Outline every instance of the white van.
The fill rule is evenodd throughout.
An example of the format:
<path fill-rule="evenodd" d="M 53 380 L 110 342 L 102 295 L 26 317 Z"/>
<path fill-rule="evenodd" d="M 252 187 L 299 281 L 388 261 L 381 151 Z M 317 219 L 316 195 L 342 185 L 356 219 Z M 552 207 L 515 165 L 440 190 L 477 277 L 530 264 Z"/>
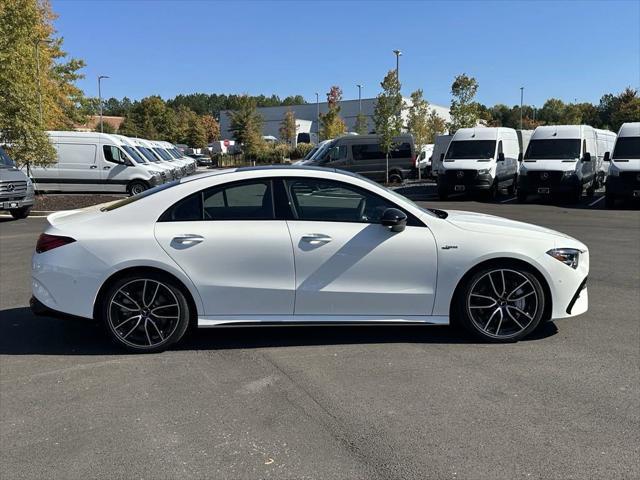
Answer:
<path fill-rule="evenodd" d="M 122 148 L 138 163 L 143 164 L 149 168 L 160 171 L 163 183 L 174 179 L 174 173 L 175 167 L 164 162 L 159 161 L 153 154 L 149 153 L 148 155 L 151 159 L 151 160 L 144 155 L 141 150 L 138 149 L 134 139 L 122 135 L 114 134 L 113 136 L 119 139 L 122 143 Z"/>
<path fill-rule="evenodd" d="M 146 142 L 149 144 L 154 153 L 164 160 L 172 163 L 176 165 L 180 172 L 180 176 L 184 176 L 188 175 L 188 171 L 187 162 L 179 158 L 175 158 L 173 155 L 168 152 L 166 148 L 163 144 L 165 142 L 148 140 Z"/>
<path fill-rule="evenodd" d="M 136 150 L 149 161 L 157 165 L 161 165 L 169 172 L 171 181 L 181 178 L 182 175 L 180 166 L 173 162 L 168 161 L 162 158 L 160 155 L 153 151 L 153 147 L 150 142 L 143 139 L 135 138 L 128 139 L 135 145 Z"/>
<path fill-rule="evenodd" d="M 148 188 L 162 183 L 160 172 L 137 163 L 123 150 L 121 140 L 111 135 L 93 132 L 57 131 L 49 131 L 48 136 L 56 152 L 56 160 L 46 167 L 31 167 L 31 174 L 37 191 L 92 192 L 126 192 L 130 194 L 140 193 Z"/>
<path fill-rule="evenodd" d="M 604 162 L 604 158 L 607 152 L 611 155 L 616 138 L 616 134 L 612 131 L 599 129 L 595 129 L 596 137 L 597 163 L 596 161 L 596 188 L 604 187 L 608 168 L 608 164 Z"/>
<path fill-rule="evenodd" d="M 604 161 L 608 166 L 608 173 L 606 179 L 605 201 L 608 208 L 613 208 L 616 198 L 640 198 L 640 122 L 635 122 L 631 123 L 624 123 L 619 130 L 615 143 L 612 154 L 605 153 Z"/>
<path fill-rule="evenodd" d="M 573 202 L 579 201 L 585 188 L 588 195 L 593 195 L 596 185 L 597 150 L 595 129 L 587 125 L 538 126 L 534 132 L 520 167 L 518 181 L 518 202 L 525 202 L 529 194 L 568 194 Z"/>
<path fill-rule="evenodd" d="M 453 137 L 453 135 L 445 134 L 447 135 L 440 135 L 436 136 L 435 140 L 434 147 L 431 158 L 431 170 L 432 176 L 437 177 L 441 169 L 442 163 L 444 156 Z"/>
<path fill-rule="evenodd" d="M 188 175 L 195 172 L 197 168 L 197 163 L 195 159 L 188 156 L 184 154 L 173 144 L 169 142 L 165 141 L 156 141 L 155 143 L 164 148 L 166 152 L 170 154 L 173 158 L 182 162 L 186 167 L 186 171 Z M 204 148 L 203 151 L 207 151 Z"/>
<path fill-rule="evenodd" d="M 514 194 L 517 180 L 518 162 L 520 152 L 517 133 L 514 129 L 501 127 L 462 128 L 456 131 L 448 147 L 442 163 L 438 177 L 438 192 L 440 199 L 445 200 L 450 193 L 458 192 L 471 193 L 481 193 L 490 198 L 494 198 L 500 189 L 507 188 L 510 194 Z"/>

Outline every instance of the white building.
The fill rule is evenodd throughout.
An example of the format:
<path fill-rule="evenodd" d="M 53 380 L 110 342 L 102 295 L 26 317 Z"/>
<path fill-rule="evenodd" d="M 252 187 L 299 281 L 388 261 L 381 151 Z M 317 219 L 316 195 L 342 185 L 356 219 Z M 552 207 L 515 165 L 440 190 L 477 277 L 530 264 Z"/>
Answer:
<path fill-rule="evenodd" d="M 279 138 L 279 129 L 285 114 L 289 109 L 294 112 L 298 127 L 298 133 L 318 132 L 317 114 L 319 106 L 320 113 L 326 113 L 328 109 L 327 101 L 319 104 L 313 103 L 291 106 L 265 107 L 257 109 L 263 120 L 263 135 L 271 135 Z M 356 120 L 360 107 L 358 100 L 344 100 L 339 103 L 341 108 L 340 115 L 344 120 L 349 131 L 354 131 Z M 368 132 L 374 131 L 373 115 L 376 102 L 376 98 L 368 98 L 361 101 L 362 112 L 368 120 Z M 222 138 L 234 138 L 229 129 L 230 125 L 229 109 L 220 112 L 220 126 Z M 437 105 L 430 104 L 430 108 L 446 121 L 450 121 L 449 108 Z M 404 98 L 405 107 L 403 111 L 403 117 L 405 121 L 408 114 L 408 108 L 411 104 L 410 98 Z"/>

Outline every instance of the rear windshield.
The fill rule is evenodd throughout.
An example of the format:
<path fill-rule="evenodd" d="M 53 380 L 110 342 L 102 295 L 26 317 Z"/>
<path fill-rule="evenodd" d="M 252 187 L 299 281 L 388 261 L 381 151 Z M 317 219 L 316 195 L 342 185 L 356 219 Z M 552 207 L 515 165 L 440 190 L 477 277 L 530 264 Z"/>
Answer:
<path fill-rule="evenodd" d="M 469 141 L 453 141 L 450 145 L 445 158 L 448 160 L 483 159 L 490 159 L 494 157 L 496 146 L 496 140 L 471 140 Z"/>
<path fill-rule="evenodd" d="M 0 149 L 0 168 L 14 167 L 15 165 L 11 158 L 7 154 L 1 146 Z"/>
<path fill-rule="evenodd" d="M 557 159 L 561 160 L 576 159 L 580 157 L 580 139 L 545 139 L 543 140 L 531 140 L 525 154 L 524 159 Z"/>
<path fill-rule="evenodd" d="M 615 148 L 613 154 L 613 159 L 640 159 L 640 137 L 618 137 L 616 141 Z"/>
<path fill-rule="evenodd" d="M 180 180 L 176 180 L 152 188 L 145 191 L 139 194 L 132 196 L 126 198 L 112 203 L 106 206 L 99 209 L 104 212 L 114 210 L 124 206 L 130 204 L 159 192 L 180 184 Z"/>

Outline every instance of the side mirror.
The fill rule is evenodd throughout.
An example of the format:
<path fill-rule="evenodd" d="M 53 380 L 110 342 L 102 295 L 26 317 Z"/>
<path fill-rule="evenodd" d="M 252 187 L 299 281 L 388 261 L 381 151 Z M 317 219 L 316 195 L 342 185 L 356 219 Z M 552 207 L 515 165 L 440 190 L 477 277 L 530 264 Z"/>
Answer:
<path fill-rule="evenodd" d="M 401 232 L 405 229 L 407 222 L 407 215 L 403 212 L 395 208 L 387 208 L 383 213 L 381 220 L 381 224 L 384 226 L 389 227 L 392 232 Z"/>
<path fill-rule="evenodd" d="M 611 158 L 610 160 L 610 152 L 606 151 L 608 152 L 605 152 L 603 160 L 605 162 L 610 162 Z"/>
<path fill-rule="evenodd" d="M 518 155 L 518 162 L 522 162 L 523 158 L 523 155 L 521 151 Z"/>
<path fill-rule="evenodd" d="M 506 161 L 505 160 L 505 156 L 503 152 L 499 152 L 498 155 L 497 161 L 500 162 Z"/>
<path fill-rule="evenodd" d="M 585 152 L 583 157 L 583 161 L 586 162 L 590 162 L 591 160 L 591 156 L 589 152 Z"/>

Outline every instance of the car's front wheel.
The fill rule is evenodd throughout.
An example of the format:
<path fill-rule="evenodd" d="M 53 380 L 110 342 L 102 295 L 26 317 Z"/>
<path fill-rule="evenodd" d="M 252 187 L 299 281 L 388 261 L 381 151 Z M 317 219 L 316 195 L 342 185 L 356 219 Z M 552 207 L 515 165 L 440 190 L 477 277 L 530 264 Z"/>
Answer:
<path fill-rule="evenodd" d="M 190 315 L 189 304 L 183 292 L 171 279 L 153 273 L 128 275 L 115 281 L 108 289 L 102 302 L 101 317 L 111 338 L 119 345 L 133 352 L 158 352 L 164 350 L 181 339 L 188 327 Z"/>
<path fill-rule="evenodd" d="M 15 219 L 23 219 L 27 218 L 31 210 L 31 209 L 30 205 L 29 207 L 23 207 L 16 209 L 10 210 L 10 212 L 11 216 Z"/>
<path fill-rule="evenodd" d="M 527 269 L 520 266 L 494 265 L 479 270 L 467 280 L 456 299 L 454 314 L 462 325 L 474 335 L 486 341 L 497 342 L 507 342 L 519 340 L 525 337 L 539 325 L 543 316 L 545 304 L 544 290 L 538 278 Z"/>

